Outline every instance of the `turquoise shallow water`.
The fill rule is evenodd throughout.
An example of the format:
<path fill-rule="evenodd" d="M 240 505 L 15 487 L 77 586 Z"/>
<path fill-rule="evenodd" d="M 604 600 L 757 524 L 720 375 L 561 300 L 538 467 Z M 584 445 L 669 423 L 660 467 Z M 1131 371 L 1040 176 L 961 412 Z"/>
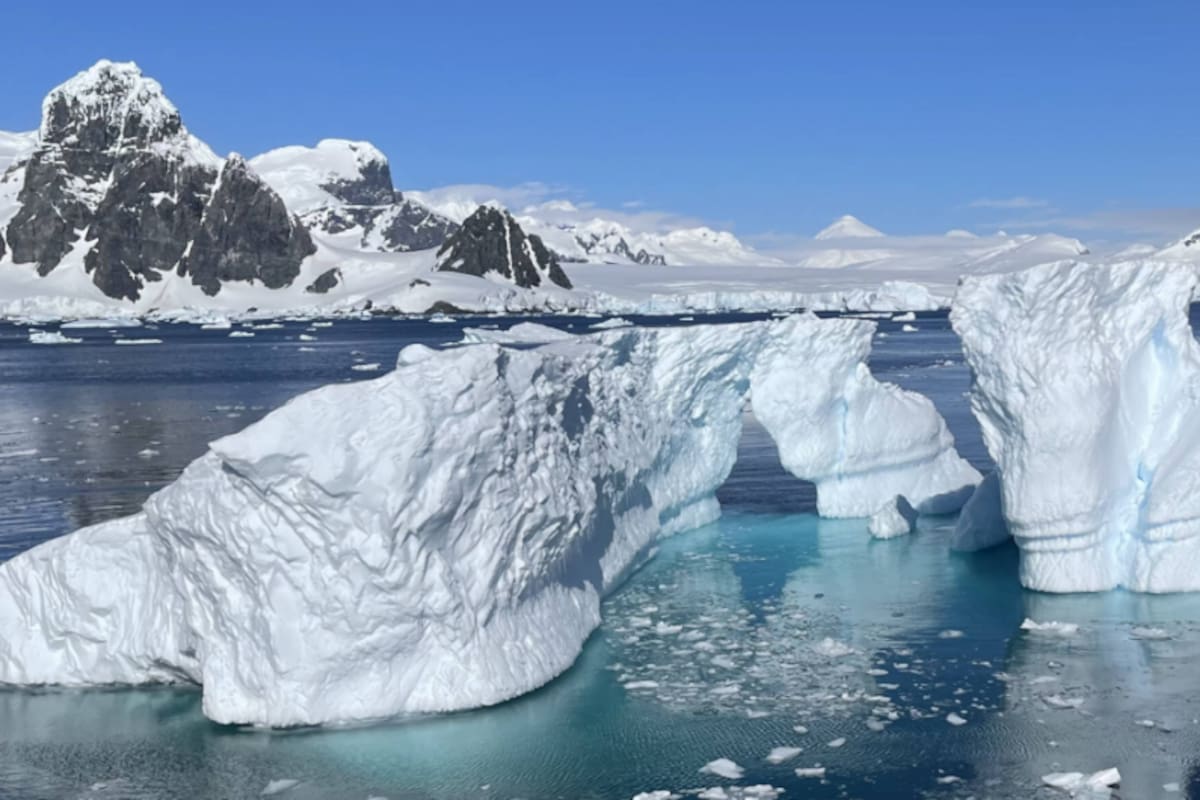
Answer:
<path fill-rule="evenodd" d="M 218 727 L 202 718 L 196 689 L 74 691 L 0 690 L 0 797 L 257 797 L 273 780 L 299 781 L 275 796 L 286 798 L 632 798 L 636 792 L 770 784 L 789 798 L 1028 798 L 1064 796 L 1038 785 L 1046 772 L 1120 767 L 1122 798 L 1200 797 L 1200 707 L 1195 666 L 1200 656 L 1200 597 L 1145 597 L 1121 593 L 1062 597 L 1025 592 L 1016 583 L 1016 553 L 1010 546 L 972 556 L 949 553 L 946 544 L 953 518 L 925 518 L 915 536 L 872 542 L 863 521 L 820 520 L 812 514 L 812 489 L 783 472 L 768 438 L 748 415 L 738 466 L 719 494 L 726 511 L 719 523 L 672 538 L 605 603 L 605 620 L 572 670 L 537 692 L 493 709 L 344 730 L 256 731 Z M 70 529 L 84 508 L 90 518 L 112 516 L 172 476 L 215 432 L 238 427 L 307 385 L 345 377 L 352 360 L 395 351 L 406 335 L 377 322 L 321 335 L 323 368 L 309 371 L 287 335 L 241 352 L 186 331 L 124 366 L 135 379 L 110 384 L 99 364 L 96 382 L 60 387 L 32 376 L 0 387 L 7 402 L 0 439 L 7 452 L 37 453 L 0 461 L 0 500 L 26 510 L 0 530 L 11 552 Z M 920 332 L 881 339 L 872 364 L 877 374 L 929 393 L 946 414 L 968 458 L 987 466 L 963 396 L 968 378 L 943 317 L 919 321 Z M 144 378 L 187 356 L 203 380 L 190 387 Z M 12 338 L 0 358 L 35 371 L 43 353 Z M 1078 624 L 1073 636 L 1020 630 L 1026 618 Z M 706 763 L 724 756 L 745 768 L 738 781 L 699 772 Z M 128 357 L 99 341 L 69 356 L 87 361 Z M 56 405 L 57 421 L 29 426 L 30 409 Z M 782 765 L 764 760 L 773 747 L 803 748 Z M 449 326 L 421 325 L 420 336 L 458 338 Z M 826 767 L 825 779 L 796 777 L 794 768 Z M 163 455 L 142 458 L 149 428 Z M 275 381 L 256 378 L 264 364 L 280 373 Z M 86 397 L 116 397 L 97 411 Z"/>

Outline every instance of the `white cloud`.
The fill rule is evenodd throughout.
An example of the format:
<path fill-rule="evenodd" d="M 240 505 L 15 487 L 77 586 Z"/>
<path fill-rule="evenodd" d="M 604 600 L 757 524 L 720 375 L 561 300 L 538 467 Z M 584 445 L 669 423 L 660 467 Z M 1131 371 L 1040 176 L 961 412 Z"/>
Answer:
<path fill-rule="evenodd" d="M 643 202 L 623 203 L 621 209 L 607 209 L 597 206 L 566 187 L 536 182 L 528 182 L 511 187 L 505 187 L 483 184 L 460 184 L 424 190 L 404 190 L 405 195 L 457 221 L 462 221 L 480 205 L 491 204 L 505 207 L 515 215 L 531 215 L 550 223 L 581 223 L 597 218 L 618 222 L 637 232 L 648 233 L 666 233 L 674 229 L 705 226 L 724 227 L 692 216 L 646 209 Z"/>
<path fill-rule="evenodd" d="M 971 201 L 967 206 L 971 208 L 1006 209 L 1023 209 L 1046 208 L 1049 204 L 1047 200 L 1022 196 L 1016 196 L 1008 198 L 981 198 Z"/>

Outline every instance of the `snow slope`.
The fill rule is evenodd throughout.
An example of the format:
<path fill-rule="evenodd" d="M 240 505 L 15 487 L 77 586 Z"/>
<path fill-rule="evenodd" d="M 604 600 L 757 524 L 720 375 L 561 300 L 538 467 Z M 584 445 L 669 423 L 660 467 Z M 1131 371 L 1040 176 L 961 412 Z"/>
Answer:
<path fill-rule="evenodd" d="M 0 564 L 0 683 L 75 685 L 185 680 L 203 684 L 203 710 L 212 720 L 281 726 L 371 719 L 406 712 L 443 711 L 496 703 L 538 687 L 568 667 L 599 620 L 601 597 L 643 556 L 657 537 L 706 523 L 720 514 L 715 493 L 734 465 L 747 394 L 783 451 L 784 462 L 831 494 L 833 512 L 875 511 L 902 493 L 918 502 L 958 490 L 970 467 L 946 470 L 942 422 L 927 400 L 870 379 L 862 360 L 873 327 L 805 316 L 769 323 L 665 329 L 625 328 L 519 350 L 487 343 L 436 351 L 415 344 L 402 351 L 394 371 L 373 381 L 331 386 L 301 395 L 241 433 L 219 440 L 138 514 L 54 540 Z"/>
<path fill-rule="evenodd" d="M 1197 270 L 1161 260 L 1112 264 L 1054 263 L 1013 274 L 967 278 L 956 296 L 951 318 L 973 373 L 972 406 L 997 469 L 1002 516 L 1021 550 L 1021 580 L 1026 587 L 1048 591 L 1096 591 L 1122 587 L 1137 591 L 1164 592 L 1200 589 L 1200 400 L 1200 350 L 1188 322 L 1188 309 L 1198 286 Z M 972 515 L 982 520 L 997 513 L 980 506 Z"/>

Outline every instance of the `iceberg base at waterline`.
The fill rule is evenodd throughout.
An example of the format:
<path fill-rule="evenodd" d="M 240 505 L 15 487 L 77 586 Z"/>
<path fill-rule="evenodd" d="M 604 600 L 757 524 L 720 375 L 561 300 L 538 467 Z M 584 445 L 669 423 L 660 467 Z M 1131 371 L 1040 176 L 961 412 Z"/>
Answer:
<path fill-rule="evenodd" d="M 494 704 L 532 690 L 568 668 L 600 620 L 600 601 L 663 535 L 709 523 L 721 512 L 714 493 L 733 469 L 747 401 L 772 435 L 789 470 L 818 484 L 823 512 L 867 516 L 903 495 L 921 510 L 967 494 L 979 475 L 956 455 L 946 426 L 928 399 L 874 380 L 864 363 L 875 326 L 867 322 L 798 316 L 779 321 L 655 330 L 626 328 L 529 347 L 484 343 L 434 350 L 416 344 L 401 351 L 395 370 L 374 380 L 331 386 L 301 395 L 238 434 L 218 440 L 173 483 L 149 498 L 142 512 L 46 543 L 0 565 L 0 683 L 85 685 L 185 681 L 202 684 L 204 714 L 219 722 L 278 726 L 354 722 L 410 713 L 447 711 Z"/>

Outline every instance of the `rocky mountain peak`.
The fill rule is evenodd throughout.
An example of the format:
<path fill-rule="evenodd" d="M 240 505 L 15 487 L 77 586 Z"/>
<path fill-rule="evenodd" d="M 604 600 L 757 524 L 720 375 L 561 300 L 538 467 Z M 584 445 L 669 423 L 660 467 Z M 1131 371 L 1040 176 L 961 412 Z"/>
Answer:
<path fill-rule="evenodd" d="M 540 237 L 526 234 L 507 210 L 484 204 L 464 220 L 459 229 L 439 249 L 435 268 L 440 271 L 450 271 L 479 276 L 497 274 L 524 288 L 540 286 L 544 278 L 563 288 L 571 288 L 571 283 L 563 271 L 556 256 L 545 246 Z"/>
<path fill-rule="evenodd" d="M 24 163 L 15 211 L 4 232 L 14 263 L 33 263 L 44 276 L 68 260 L 89 272 L 95 285 L 109 297 L 136 300 L 144 287 L 177 269 L 210 293 L 218 292 L 220 279 L 261 279 L 276 286 L 294 279 L 303 258 L 314 249 L 310 238 L 287 210 L 282 200 L 236 155 L 223 163 L 208 147 L 186 131 L 178 111 L 157 82 L 142 75 L 136 64 L 102 61 L 53 89 L 43 101 L 43 117 L 37 144 Z M 214 242 L 233 248 L 219 260 L 210 253 Z M 245 261 L 262 257 L 264 262 L 251 271 Z"/>
<path fill-rule="evenodd" d="M 178 110 L 165 96 L 159 83 L 142 75 L 136 64 L 103 60 L 52 90 L 43 101 L 42 118 L 39 134 L 42 143 L 93 151 L 109 151 L 125 146 L 144 147 L 176 138 L 185 133 Z"/>

